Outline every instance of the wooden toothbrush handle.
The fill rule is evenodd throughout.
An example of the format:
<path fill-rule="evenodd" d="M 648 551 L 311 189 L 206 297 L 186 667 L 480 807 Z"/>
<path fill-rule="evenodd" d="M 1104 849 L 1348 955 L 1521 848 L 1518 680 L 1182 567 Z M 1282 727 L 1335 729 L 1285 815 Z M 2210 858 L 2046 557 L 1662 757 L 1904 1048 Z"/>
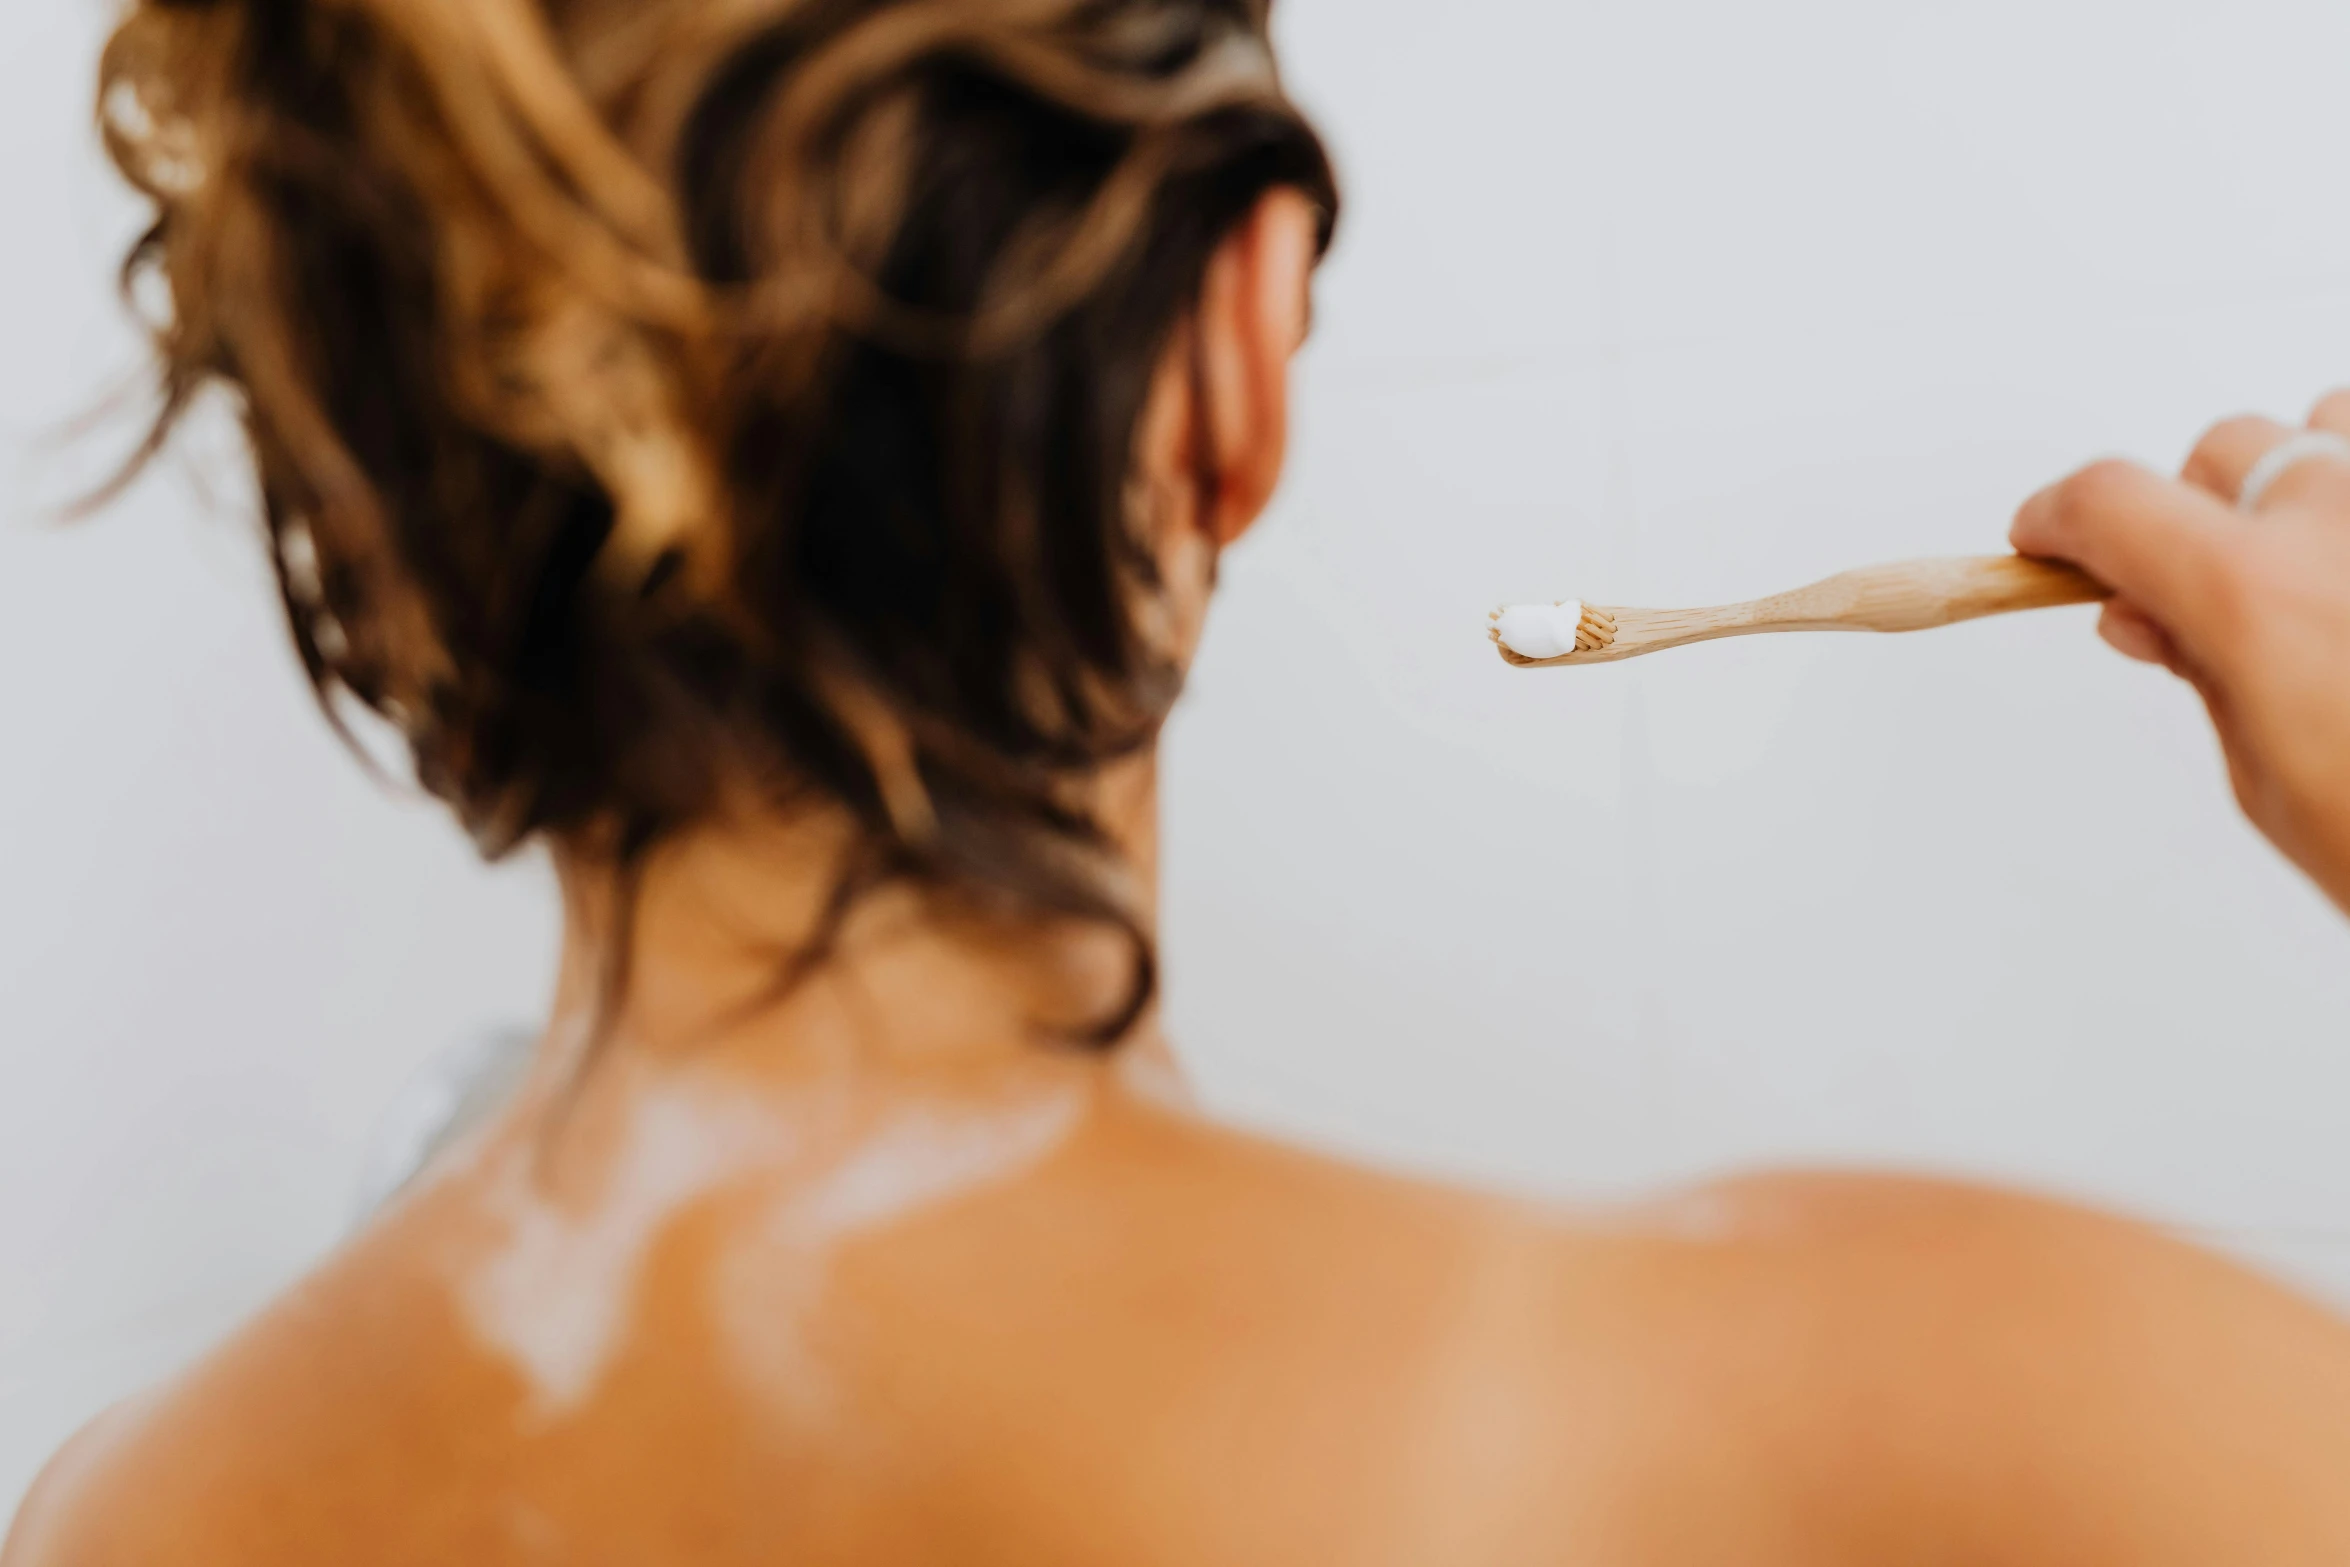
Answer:
<path fill-rule="evenodd" d="M 2109 590 L 2071 566 L 2013 555 L 1924 560 L 1859 569 L 1748 605 L 1747 630 L 1849 629 L 1892 633 L 1930 629 L 2003 613 L 2098 601 L 2109 596 Z"/>
<path fill-rule="evenodd" d="M 1797 590 L 1746 603 L 1699 609 L 1608 609 L 1615 632 L 1608 647 L 1545 660 L 1523 659 L 1504 650 L 1504 658 L 1523 667 L 1612 663 L 1703 641 L 1764 633 L 1806 631 L 1906 632 L 1934 628 L 2001 613 L 2098 601 L 2110 596 L 2103 586 L 2070 566 L 2009 555 L 1915 561 L 1860 569 Z"/>

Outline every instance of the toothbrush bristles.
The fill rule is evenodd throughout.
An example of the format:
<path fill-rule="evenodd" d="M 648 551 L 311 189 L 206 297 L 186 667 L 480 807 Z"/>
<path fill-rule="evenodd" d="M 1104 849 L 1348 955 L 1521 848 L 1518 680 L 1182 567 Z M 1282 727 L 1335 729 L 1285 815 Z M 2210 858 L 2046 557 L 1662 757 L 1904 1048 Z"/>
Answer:
<path fill-rule="evenodd" d="M 1518 651 L 1503 637 L 1501 625 L 1506 609 L 1496 609 L 1489 613 L 1488 639 L 1498 647 L 1509 662 L 1521 665 L 1555 663 L 1567 658 L 1604 651 L 1612 646 L 1617 638 L 1618 626 L 1614 615 L 1604 610 L 1581 605 L 1572 652 L 1557 658 L 1530 657 Z"/>

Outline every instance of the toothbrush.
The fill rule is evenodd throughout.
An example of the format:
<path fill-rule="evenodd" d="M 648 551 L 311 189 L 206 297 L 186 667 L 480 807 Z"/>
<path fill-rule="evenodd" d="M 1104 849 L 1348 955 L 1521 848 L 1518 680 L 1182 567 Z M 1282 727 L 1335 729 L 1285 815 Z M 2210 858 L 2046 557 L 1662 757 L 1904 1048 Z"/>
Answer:
<path fill-rule="evenodd" d="M 1694 609 L 1603 608 L 1575 602 L 1496 609 L 1489 618 L 1489 636 L 1507 663 L 1526 668 L 1615 662 L 1701 641 L 1773 632 L 1830 631 L 1906 632 L 1929 629 L 1998 614 L 2104 600 L 2111 591 L 2071 566 L 2011 555 L 1922 560 L 1860 569 L 1796 590 L 1745 603 Z"/>

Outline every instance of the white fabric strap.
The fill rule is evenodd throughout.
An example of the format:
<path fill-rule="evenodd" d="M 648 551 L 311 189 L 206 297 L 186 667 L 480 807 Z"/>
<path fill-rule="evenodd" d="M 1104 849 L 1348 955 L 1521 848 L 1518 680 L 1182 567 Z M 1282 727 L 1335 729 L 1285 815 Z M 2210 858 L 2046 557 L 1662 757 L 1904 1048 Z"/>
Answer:
<path fill-rule="evenodd" d="M 2350 464 L 2350 438 L 2327 431 L 2304 431 L 2289 438 L 2265 454 L 2248 472 L 2240 489 L 2237 506 L 2247 512 L 2255 511 L 2273 488 L 2288 472 L 2306 461 L 2324 459 Z"/>

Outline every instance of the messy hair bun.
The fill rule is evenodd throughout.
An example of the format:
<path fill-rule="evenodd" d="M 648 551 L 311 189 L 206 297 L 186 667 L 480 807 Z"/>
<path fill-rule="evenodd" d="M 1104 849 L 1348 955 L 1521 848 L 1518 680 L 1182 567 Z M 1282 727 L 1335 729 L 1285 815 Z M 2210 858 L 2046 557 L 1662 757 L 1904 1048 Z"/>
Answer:
<path fill-rule="evenodd" d="M 421 776 L 494 857 L 541 833 L 604 845 L 623 870 L 744 781 L 783 805 L 815 798 L 843 806 L 858 828 L 833 907 L 896 880 L 1027 916 L 1108 921 L 1134 942 L 1135 984 L 1099 1037 L 1122 1036 L 1151 995 L 1151 939 L 1072 783 L 1154 738 L 1180 674 L 1148 629 L 1156 583 L 1130 499 L 1132 440 L 1152 376 L 1220 241 L 1271 187 L 1297 186 L 1334 216 L 1334 180 L 1317 137 L 1279 89 L 1262 0 L 140 0 L 105 54 L 99 115 L 112 157 L 159 211 L 125 275 L 162 280 L 160 442 L 194 396 L 225 385 L 242 404 L 291 633 L 322 700 L 347 692 L 406 732 Z"/>

